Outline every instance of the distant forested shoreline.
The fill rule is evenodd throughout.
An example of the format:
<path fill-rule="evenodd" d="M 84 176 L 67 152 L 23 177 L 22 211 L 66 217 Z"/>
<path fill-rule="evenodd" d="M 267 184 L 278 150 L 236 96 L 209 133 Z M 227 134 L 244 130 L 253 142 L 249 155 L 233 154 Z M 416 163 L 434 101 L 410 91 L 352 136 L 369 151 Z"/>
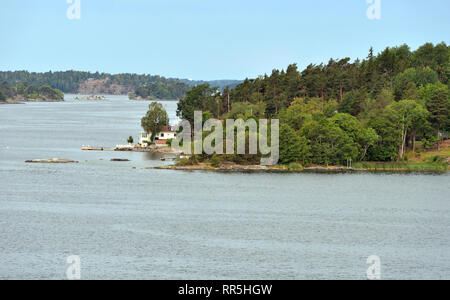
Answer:
<path fill-rule="evenodd" d="M 26 84 L 37 87 L 46 85 L 54 89 L 60 90 L 64 93 L 77 94 L 100 94 L 129 95 L 133 99 L 182 99 L 192 87 L 208 81 L 193 81 L 185 79 L 180 79 L 167 78 L 155 75 L 143 75 L 127 73 L 121 74 L 96 73 L 75 71 L 68 71 L 39 73 L 24 71 L 8 71 L 4 72 L 0 72 L 0 83 L 5 82 L 12 87 L 21 84 Z M 210 81 L 209 83 L 222 89 L 228 86 L 233 87 L 242 81 L 228 80 Z"/>

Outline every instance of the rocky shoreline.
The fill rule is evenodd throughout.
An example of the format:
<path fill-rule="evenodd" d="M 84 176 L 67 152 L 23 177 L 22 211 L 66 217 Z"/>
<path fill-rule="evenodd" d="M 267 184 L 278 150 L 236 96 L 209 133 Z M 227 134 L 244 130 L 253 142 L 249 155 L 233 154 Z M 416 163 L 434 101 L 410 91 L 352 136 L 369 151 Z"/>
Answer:
<path fill-rule="evenodd" d="M 103 96 L 98 96 L 92 95 L 90 96 L 82 97 L 78 97 L 78 96 L 73 99 L 75 101 L 104 101 L 108 100 L 107 98 Z"/>
<path fill-rule="evenodd" d="M 47 102 L 64 102 L 64 100 L 46 99 L 23 99 L 19 100 L 7 100 L 4 102 L 0 102 L 0 104 L 23 104 L 35 102 L 35 103 L 40 102 L 44 103 Z"/>
<path fill-rule="evenodd" d="M 28 160 L 24 162 L 29 163 L 34 163 L 51 164 L 62 164 L 75 163 L 79 163 L 80 162 L 71 160 L 67 159 L 63 159 L 54 158 L 50 159 L 42 159 Z"/>
<path fill-rule="evenodd" d="M 64 100 L 54 99 L 25 99 L 27 100 L 23 100 L 23 102 L 51 102 L 64 102 Z"/>
<path fill-rule="evenodd" d="M 278 166 L 247 165 L 236 165 L 238 164 L 223 165 L 219 167 L 214 167 L 208 164 L 197 164 L 199 165 L 183 166 L 172 165 L 166 166 L 159 166 L 152 169 L 167 170 L 192 171 L 204 171 L 227 172 L 238 172 L 261 173 L 288 173 L 311 172 L 325 172 L 344 173 L 360 171 L 356 169 L 351 168 L 337 167 L 314 167 L 299 169 L 289 169 L 284 167 Z"/>
<path fill-rule="evenodd" d="M 0 102 L 0 105 L 5 104 L 3 105 L 10 104 L 26 104 L 23 102 L 9 101 L 8 100 L 4 102 Z"/>
<path fill-rule="evenodd" d="M 198 171 L 221 172 L 251 173 L 331 173 L 352 173 L 373 172 L 377 172 L 381 173 L 385 172 L 412 173 L 416 172 L 421 173 L 445 173 L 449 171 L 429 170 L 419 170 L 397 169 L 360 169 L 341 167 L 331 166 L 327 167 L 323 166 L 317 166 L 298 169 L 291 169 L 281 166 L 271 166 L 251 165 L 247 166 L 234 164 L 230 165 L 223 165 L 219 167 L 214 167 L 208 164 L 197 164 L 199 165 L 179 166 L 175 165 L 161 166 L 147 169 L 186 171 Z"/>
<path fill-rule="evenodd" d="M 137 97 L 130 97 L 129 95 L 129 100 L 134 101 L 180 101 L 177 99 L 166 99 L 160 98 L 162 99 L 154 98 L 144 98 L 139 96 Z"/>

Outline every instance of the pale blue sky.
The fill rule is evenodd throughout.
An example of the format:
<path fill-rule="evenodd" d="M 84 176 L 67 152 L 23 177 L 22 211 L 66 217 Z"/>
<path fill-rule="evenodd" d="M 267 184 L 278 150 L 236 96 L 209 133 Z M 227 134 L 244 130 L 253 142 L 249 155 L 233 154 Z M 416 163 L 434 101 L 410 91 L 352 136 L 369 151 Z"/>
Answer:
<path fill-rule="evenodd" d="M 56 71 L 69 69 L 118 73 L 124 72 L 157 74 L 161 76 L 210 80 L 217 79 L 241 79 L 271 72 L 275 68 L 285 68 L 288 64 L 296 62 L 302 69 L 309 63 L 327 62 L 329 58 L 365 58 L 371 45 L 377 53 L 385 47 L 407 43 L 414 49 L 426 42 L 450 42 L 450 0 L 381 0 L 382 10 L 381 20 L 369 20 L 365 13 L 369 6 L 365 0 L 271 0 L 114 0 L 81 0 L 81 20 L 69 20 L 66 16 L 66 11 L 69 6 L 65 0 L 1 0 L 0 17 L 0 70 Z"/>

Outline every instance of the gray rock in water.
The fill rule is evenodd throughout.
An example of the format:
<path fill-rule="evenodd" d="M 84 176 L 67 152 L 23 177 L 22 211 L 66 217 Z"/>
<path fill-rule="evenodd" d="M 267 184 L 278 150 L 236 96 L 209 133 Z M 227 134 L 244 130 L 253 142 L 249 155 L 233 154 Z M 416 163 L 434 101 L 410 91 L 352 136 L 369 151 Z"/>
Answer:
<path fill-rule="evenodd" d="M 26 163 L 40 163 L 57 164 L 74 163 L 78 163 L 78 161 L 75 161 L 67 159 L 62 159 L 54 158 L 52 159 L 41 159 L 31 160 L 27 160 Z"/>
<path fill-rule="evenodd" d="M 131 160 L 125 159 L 120 159 L 114 158 L 110 160 L 112 161 L 110 162 L 128 162 Z"/>

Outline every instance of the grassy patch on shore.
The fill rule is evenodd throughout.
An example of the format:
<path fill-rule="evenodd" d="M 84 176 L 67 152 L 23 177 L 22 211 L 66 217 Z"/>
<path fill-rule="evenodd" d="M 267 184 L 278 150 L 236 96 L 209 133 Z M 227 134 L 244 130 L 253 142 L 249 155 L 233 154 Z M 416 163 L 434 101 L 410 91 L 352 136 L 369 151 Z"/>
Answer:
<path fill-rule="evenodd" d="M 448 171 L 449 169 L 450 145 L 450 141 L 447 140 L 441 144 L 441 151 L 433 150 L 425 150 L 420 144 L 416 152 L 410 151 L 407 154 L 407 161 L 401 162 L 362 162 L 356 163 L 352 166 L 356 169 L 383 170 L 429 171 Z"/>
<path fill-rule="evenodd" d="M 368 170 L 381 171 L 445 171 L 449 170 L 448 163 L 434 162 L 390 162 L 386 163 L 380 162 L 361 162 L 353 164 L 353 168 L 356 169 Z"/>

